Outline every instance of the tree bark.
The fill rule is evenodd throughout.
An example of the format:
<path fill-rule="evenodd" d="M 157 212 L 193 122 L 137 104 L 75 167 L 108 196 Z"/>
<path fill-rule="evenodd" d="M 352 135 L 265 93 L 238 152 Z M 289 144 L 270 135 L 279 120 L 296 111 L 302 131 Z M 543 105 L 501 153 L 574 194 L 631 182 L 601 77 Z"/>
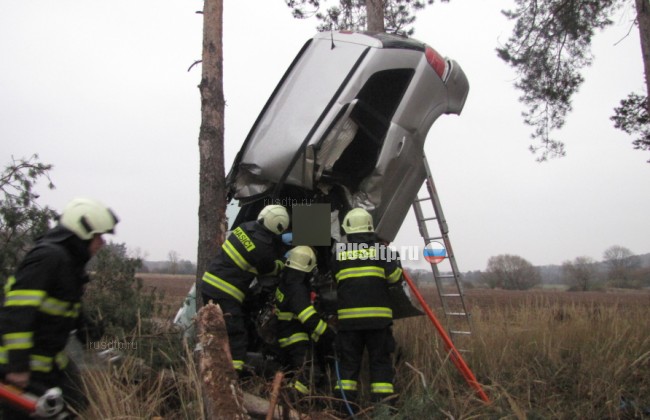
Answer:
<path fill-rule="evenodd" d="M 226 327 L 222 312 L 219 306 L 211 303 L 202 307 L 197 316 L 198 341 L 201 349 L 198 358 L 199 377 L 201 381 L 201 391 L 203 398 L 205 416 L 209 419 L 249 419 L 243 407 L 244 397 L 238 383 L 238 377 L 233 367 Z"/>
<path fill-rule="evenodd" d="M 648 0 L 636 0 L 637 17 L 640 39 L 642 56 L 644 67 L 646 86 L 646 92 L 648 100 L 647 102 L 648 106 L 648 112 L 650 115 L 650 4 Z"/>
<path fill-rule="evenodd" d="M 224 106 L 223 83 L 223 49 L 222 45 L 223 23 L 223 0 L 205 0 L 203 14 L 204 24 L 203 33 L 202 76 L 199 88 L 201 96 L 201 123 L 199 137 L 200 168 L 199 173 L 199 191 L 200 199 L 198 215 L 199 221 L 199 229 L 196 286 L 197 308 L 201 307 L 200 281 L 209 263 L 215 256 L 224 238 L 227 226 L 225 217 L 226 199 L 224 164 Z"/>
<path fill-rule="evenodd" d="M 385 32 L 384 19 L 384 0 L 366 0 L 367 26 L 367 30 L 370 32 Z"/>

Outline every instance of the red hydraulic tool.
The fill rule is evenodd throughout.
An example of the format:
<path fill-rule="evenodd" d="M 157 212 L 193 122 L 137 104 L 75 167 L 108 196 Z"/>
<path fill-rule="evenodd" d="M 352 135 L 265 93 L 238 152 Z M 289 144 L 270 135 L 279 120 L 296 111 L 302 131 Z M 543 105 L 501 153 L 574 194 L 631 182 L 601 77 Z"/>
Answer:
<path fill-rule="evenodd" d="M 405 280 L 416 297 L 430 320 L 443 340 L 445 348 L 450 355 L 451 360 L 471 387 L 474 388 L 478 395 L 484 402 L 488 403 L 489 399 L 464 360 L 461 354 L 456 348 L 447 333 L 425 301 L 408 273 L 404 269 L 403 273 Z"/>
<path fill-rule="evenodd" d="M 59 388 L 51 388 L 46 390 L 42 395 L 38 396 L 31 392 L 23 390 L 12 385 L 5 384 L 0 382 L 0 400 L 6 404 L 11 406 L 24 412 L 35 418 L 45 418 L 64 419 L 70 414 L 64 410 L 65 406 L 61 389 Z"/>

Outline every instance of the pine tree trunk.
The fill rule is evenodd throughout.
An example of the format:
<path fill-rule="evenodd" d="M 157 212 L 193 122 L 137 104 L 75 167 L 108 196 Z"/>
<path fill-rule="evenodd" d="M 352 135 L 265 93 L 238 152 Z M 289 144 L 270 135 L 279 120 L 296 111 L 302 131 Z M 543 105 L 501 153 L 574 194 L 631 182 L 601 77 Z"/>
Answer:
<path fill-rule="evenodd" d="M 646 86 L 648 101 L 648 111 L 650 115 L 650 4 L 648 0 L 636 0 L 637 16 L 640 38 L 642 55 L 645 73 Z"/>
<path fill-rule="evenodd" d="M 384 21 L 384 0 L 366 0 L 367 26 L 367 30 L 370 32 L 385 32 Z"/>
<path fill-rule="evenodd" d="M 226 227 L 225 213 L 226 201 L 224 162 L 224 117 L 222 28 L 223 20 L 223 0 L 205 0 L 203 15 L 204 22 L 202 62 L 202 78 L 199 86 L 201 97 L 201 108 L 202 118 L 199 136 L 200 167 L 199 171 L 199 231 L 197 265 L 197 308 L 201 306 L 201 299 L 199 283 L 208 264 L 215 256 L 224 238 Z"/>

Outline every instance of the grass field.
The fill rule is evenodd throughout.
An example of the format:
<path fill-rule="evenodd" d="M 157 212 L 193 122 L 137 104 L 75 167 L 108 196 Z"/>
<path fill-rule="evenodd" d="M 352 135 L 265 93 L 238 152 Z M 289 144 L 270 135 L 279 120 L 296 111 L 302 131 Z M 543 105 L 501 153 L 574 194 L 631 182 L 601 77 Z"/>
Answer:
<path fill-rule="evenodd" d="M 466 299 L 470 306 L 484 308 L 503 305 L 519 305 L 528 303 L 534 300 L 544 299 L 550 303 L 565 304 L 602 304 L 606 305 L 619 304 L 636 306 L 650 304 L 650 290 L 612 289 L 602 292 L 567 292 L 562 290 L 542 288 L 529 291 L 522 291 L 483 289 L 466 289 Z M 145 287 L 154 288 L 165 293 L 165 302 L 179 307 L 195 280 L 194 275 L 179 275 L 148 273 L 138 273 L 137 277 L 141 278 Z M 431 305 L 435 307 L 439 304 L 435 295 L 435 289 L 429 288 L 423 288 L 423 292 Z"/>
<path fill-rule="evenodd" d="M 427 419 L 618 419 L 650 419 L 650 291 L 610 290 L 603 292 L 569 292 L 554 290 L 517 291 L 468 289 L 465 296 L 472 316 L 472 338 L 465 359 L 490 399 L 488 404 L 481 401 L 449 360 L 438 336 L 425 316 L 395 321 L 394 329 L 398 348 L 396 355 L 396 389 L 399 394 L 398 413 L 378 418 Z M 156 413 L 166 418 L 199 418 L 197 384 L 190 368 L 184 369 L 174 373 L 175 383 L 170 385 L 169 375 L 160 375 L 154 385 L 149 384 L 145 402 L 135 398 L 138 392 L 124 390 L 124 376 L 118 380 L 121 392 L 131 392 L 133 402 L 138 408 L 122 409 L 121 415 L 132 411 Z M 145 286 L 164 291 L 169 317 L 173 317 L 194 280 L 193 276 L 138 274 Z M 434 311 L 439 313 L 439 302 L 435 289 L 426 287 L 421 290 Z M 179 401 L 172 415 L 163 401 L 171 391 Z M 108 401 L 103 404 L 110 407 L 118 403 Z M 160 390 L 159 401 L 152 391 Z M 110 415 L 104 410 L 99 417 Z M 166 357 L 185 357 L 180 354 Z"/>

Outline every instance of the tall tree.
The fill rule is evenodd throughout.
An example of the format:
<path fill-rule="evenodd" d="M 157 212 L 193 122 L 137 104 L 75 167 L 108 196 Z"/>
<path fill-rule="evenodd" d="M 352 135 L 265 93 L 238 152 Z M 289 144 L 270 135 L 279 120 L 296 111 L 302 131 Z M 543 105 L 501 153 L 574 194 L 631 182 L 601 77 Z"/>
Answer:
<path fill-rule="evenodd" d="M 415 32 L 411 26 L 415 20 L 415 14 L 427 5 L 433 4 L 435 0 L 338 0 L 338 4 L 321 11 L 321 2 L 326 4 L 327 0 L 285 0 L 285 2 L 292 10 L 294 17 L 299 18 L 306 18 L 314 16 L 321 22 L 317 27 L 318 31 L 339 30 L 355 30 L 360 31 L 367 30 L 371 32 L 399 32 L 411 35 Z M 450 0 L 439 0 L 447 3 Z"/>
<path fill-rule="evenodd" d="M 199 311 L 202 305 L 200 289 L 201 278 L 209 263 L 216 255 L 220 245 L 224 242 L 227 226 L 225 212 L 227 202 L 226 193 L 224 163 L 224 114 L 223 75 L 223 0 L 204 0 L 203 16 L 204 20 L 202 62 L 202 78 L 199 86 L 201 97 L 201 114 L 202 118 L 199 136 L 200 164 L 199 242 L 198 247 L 196 286 L 196 307 L 199 318 L 204 320 L 200 325 L 197 337 L 203 347 L 201 355 L 211 347 L 207 343 L 223 342 L 226 336 L 222 316 L 218 325 L 214 324 L 215 318 L 206 324 L 207 318 L 201 316 L 221 312 L 218 307 L 210 313 L 204 311 L 216 308 L 211 304 Z M 241 391 L 231 379 L 235 374 L 230 363 L 215 370 L 211 369 L 215 365 L 207 365 L 204 358 L 199 358 L 199 372 L 201 383 L 204 417 L 209 418 L 243 418 L 240 401 Z M 232 392 L 222 392 L 225 388 Z M 206 339 L 212 333 L 214 337 Z"/>
<path fill-rule="evenodd" d="M 615 127 L 620 129 L 629 134 L 638 136 L 632 143 L 635 149 L 646 150 L 650 150 L 650 101 L 647 99 L 650 98 L 650 3 L 646 0 L 635 0 L 640 37 L 641 48 L 645 72 L 645 79 L 647 92 L 646 96 L 633 93 L 629 94 L 627 99 L 622 100 L 620 106 L 615 109 L 615 114 L 611 119 L 615 122 Z"/>
<path fill-rule="evenodd" d="M 224 239 L 226 228 L 225 210 L 226 206 L 226 195 L 224 161 L 224 106 L 223 83 L 223 48 L 222 44 L 223 26 L 223 0 L 205 0 L 203 14 L 204 26 L 203 31 L 202 76 L 199 86 L 201 97 L 201 123 L 199 137 L 200 164 L 199 183 L 200 200 L 199 207 L 199 231 L 197 265 L 197 289 L 202 276 L 211 259 L 215 257 L 220 245 Z M 198 307 L 201 300 L 197 299 Z M 197 292 L 197 298 L 201 295 Z"/>
<path fill-rule="evenodd" d="M 367 27 L 368 31 L 375 32 L 385 32 L 385 25 L 384 21 L 385 17 L 384 8 L 384 0 L 366 0 Z"/>
<path fill-rule="evenodd" d="M 584 80 L 581 71 L 592 63 L 591 43 L 596 30 L 601 30 L 612 24 L 611 16 L 623 5 L 634 3 L 637 13 L 636 23 L 641 37 L 641 48 L 645 70 L 647 90 L 644 95 L 632 94 L 620 104 L 612 118 L 616 127 L 630 134 L 638 134 L 639 138 L 633 142 L 635 148 L 650 150 L 650 124 L 648 104 L 648 77 L 650 69 L 650 5 L 647 0 L 515 0 L 516 9 L 502 12 L 510 19 L 515 21 L 513 32 L 505 45 L 497 50 L 499 57 L 514 68 L 519 77 L 514 85 L 523 93 L 519 100 L 528 108 L 524 113 L 524 122 L 534 128 L 531 137 L 535 143 L 530 148 L 539 161 L 565 155 L 564 143 L 551 137 L 552 131 L 562 128 L 567 115 L 572 109 L 571 100 Z"/>

